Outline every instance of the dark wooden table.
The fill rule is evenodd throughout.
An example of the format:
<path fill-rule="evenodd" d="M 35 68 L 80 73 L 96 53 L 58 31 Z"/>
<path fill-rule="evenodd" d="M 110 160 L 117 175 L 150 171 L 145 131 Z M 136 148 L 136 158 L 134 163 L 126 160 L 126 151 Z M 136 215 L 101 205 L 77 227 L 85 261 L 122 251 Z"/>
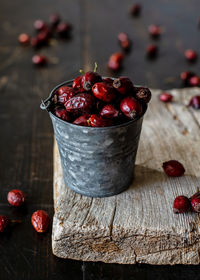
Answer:
<path fill-rule="evenodd" d="M 183 53 L 186 48 L 193 48 L 199 52 L 200 38 L 200 31 L 197 26 L 200 7 L 200 0 L 176 0 L 172 1 L 162 0 L 155 0 L 141 1 L 143 8 L 141 18 L 131 18 L 128 12 L 129 8 L 134 1 L 128 0 L 121 1 L 111 0 L 104 1 L 92 0 L 55 1 L 51 0 L 24 0 L 12 1 L 0 0 L 0 11 L 0 120 L 1 127 L 0 148 L 0 213 L 16 219 L 21 219 L 23 223 L 11 228 L 7 233 L 0 236 L 0 280 L 13 279 L 43 279 L 102 279 L 199 279 L 200 270 L 198 266 L 175 266 L 125 265 L 94 263 L 85 263 L 77 261 L 59 259 L 52 255 L 51 246 L 51 229 L 44 235 L 37 234 L 33 229 L 30 223 L 31 214 L 38 209 L 45 209 L 53 218 L 52 181 L 53 170 L 52 162 L 53 133 L 50 120 L 47 113 L 41 111 L 39 107 L 41 99 L 47 97 L 52 87 L 65 80 L 73 78 L 80 67 L 87 70 L 93 67 L 94 61 L 98 62 L 100 73 L 106 75 L 110 74 L 106 68 L 107 59 L 111 53 L 120 50 L 116 37 L 120 30 L 128 33 L 133 41 L 133 49 L 125 58 L 124 67 L 119 74 L 127 75 L 131 77 L 135 83 L 147 85 L 151 87 L 160 87 L 164 89 L 181 86 L 179 75 L 181 71 L 190 69 L 196 72 L 199 68 L 199 62 L 190 65 L 185 61 Z M 70 21 L 74 27 L 72 39 L 60 41 L 52 46 L 43 48 L 40 52 L 46 54 L 51 60 L 47 68 L 35 69 L 31 63 L 31 58 L 35 51 L 28 47 L 24 48 L 18 45 L 17 38 L 20 32 L 33 33 L 33 23 L 35 19 L 40 18 L 47 20 L 49 15 L 55 11 L 59 12 L 65 20 Z M 145 58 L 145 47 L 153 40 L 148 37 L 147 26 L 152 23 L 163 25 L 164 33 L 156 43 L 160 49 L 158 59 L 151 61 Z M 9 206 L 6 199 L 8 191 L 14 188 L 19 188 L 25 191 L 28 197 L 26 205 L 19 210 Z"/>

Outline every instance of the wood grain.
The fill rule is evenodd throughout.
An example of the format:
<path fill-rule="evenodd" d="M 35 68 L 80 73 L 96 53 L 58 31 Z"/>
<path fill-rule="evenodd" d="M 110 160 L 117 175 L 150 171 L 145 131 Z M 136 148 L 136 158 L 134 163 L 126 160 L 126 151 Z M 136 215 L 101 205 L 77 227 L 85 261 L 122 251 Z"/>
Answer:
<path fill-rule="evenodd" d="M 118 195 L 107 198 L 88 198 L 75 193 L 66 187 L 63 182 L 61 165 L 56 145 L 54 147 L 54 197 L 55 211 L 52 241 L 54 254 L 63 258 L 69 258 L 87 261 L 97 261 L 123 263 L 129 264 L 138 263 L 161 264 L 196 264 L 200 263 L 199 252 L 199 230 L 200 220 L 198 214 L 190 213 L 179 215 L 173 214 L 172 204 L 175 197 L 182 194 L 191 196 L 200 184 L 200 155 L 199 150 L 200 128 L 200 112 L 186 106 L 190 98 L 195 94 L 200 94 L 200 89 L 192 88 L 193 89 L 171 90 L 175 102 L 168 104 L 161 103 L 158 98 L 160 90 L 153 90 L 153 98 L 144 121 L 141 139 L 137 158 L 134 181 L 128 190 Z M 161 166 L 163 161 L 174 159 L 181 161 L 186 169 L 186 173 L 183 177 L 175 178 L 169 178 L 164 174 Z"/>

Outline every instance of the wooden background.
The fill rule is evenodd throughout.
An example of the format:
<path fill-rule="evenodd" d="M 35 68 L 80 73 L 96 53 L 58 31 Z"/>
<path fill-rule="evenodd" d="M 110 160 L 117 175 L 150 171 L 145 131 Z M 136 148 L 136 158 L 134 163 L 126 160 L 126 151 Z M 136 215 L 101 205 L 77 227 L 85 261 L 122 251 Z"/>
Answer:
<path fill-rule="evenodd" d="M 126 56 L 121 74 L 130 76 L 136 84 L 145 84 L 151 87 L 164 89 L 181 86 L 179 75 L 181 71 L 189 69 L 198 71 L 200 63 L 188 64 L 183 57 L 183 53 L 186 48 L 193 48 L 199 52 L 200 40 L 200 31 L 197 26 L 200 7 L 200 0 L 176 0 L 172 1 L 158 0 L 139 1 L 143 6 L 142 17 L 135 19 L 130 17 L 128 11 L 133 2 L 129 0 L 120 1 L 112 0 L 75 0 L 71 1 L 57 0 L 24 0 L 12 1 L 0 0 L 0 9 L 0 122 L 1 126 L 0 149 L 0 213 L 9 215 L 9 217 L 22 219 L 23 223 L 13 228 L 6 234 L 0 234 L 0 279 L 4 280 L 11 279 L 80 279 L 165 279 L 199 279 L 200 266 L 178 266 L 170 267 L 166 266 L 134 265 L 115 265 L 99 263 L 84 263 L 76 261 L 59 259 L 53 256 L 51 250 L 51 229 L 44 235 L 37 234 L 32 228 L 30 221 L 31 213 L 38 209 L 45 209 L 53 217 L 52 182 L 52 158 L 53 136 L 51 124 L 48 115 L 39 109 L 41 98 L 45 98 L 56 84 L 74 77 L 80 67 L 87 70 L 93 67 L 94 61 L 98 61 L 100 74 L 109 74 L 106 68 L 107 59 L 111 53 L 120 50 L 116 38 L 119 31 L 124 31 L 129 34 L 134 44 L 132 52 Z M 31 64 L 31 58 L 34 52 L 31 48 L 23 48 L 18 45 L 17 38 L 20 32 L 33 33 L 33 23 L 35 19 L 40 18 L 47 20 L 50 13 L 58 11 L 64 19 L 70 21 L 74 27 L 72 40 L 55 42 L 54 46 L 43 48 L 40 52 L 46 54 L 52 61 L 47 68 L 35 69 Z M 153 61 L 147 60 L 145 56 L 146 45 L 153 41 L 148 36 L 147 28 L 150 23 L 156 23 L 164 26 L 164 34 L 156 43 L 160 49 L 158 58 Z M 25 191 L 28 196 L 27 204 L 21 209 L 14 209 L 8 206 L 6 197 L 8 191 L 13 188 L 19 188 Z"/>

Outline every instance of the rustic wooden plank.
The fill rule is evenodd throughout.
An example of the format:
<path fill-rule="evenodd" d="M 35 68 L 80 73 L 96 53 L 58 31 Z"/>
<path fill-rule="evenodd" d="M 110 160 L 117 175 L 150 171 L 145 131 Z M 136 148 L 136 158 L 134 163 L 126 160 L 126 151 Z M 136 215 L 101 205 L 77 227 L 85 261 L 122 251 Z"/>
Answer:
<path fill-rule="evenodd" d="M 153 90 L 153 98 L 144 121 L 141 139 L 137 158 L 134 181 L 128 190 L 119 195 L 107 198 L 89 198 L 76 194 L 65 186 L 63 182 L 60 161 L 56 144 L 54 148 L 54 196 L 55 210 L 52 241 L 54 255 L 64 258 L 80 259 L 86 261 L 98 261 L 122 263 L 177 264 L 198 264 L 200 260 L 198 251 L 200 246 L 199 239 L 199 216 L 193 212 L 181 215 L 174 215 L 172 209 L 172 204 L 175 197 L 181 194 L 191 196 L 200 184 L 200 173 L 199 164 L 200 160 L 199 147 L 200 132 L 199 127 L 200 113 L 186 106 L 190 97 L 196 94 L 200 94 L 200 89 L 193 89 L 171 90 L 174 97 L 174 103 L 164 104 L 159 101 L 158 96 L 161 90 Z M 186 168 L 186 174 L 179 178 L 169 178 L 164 174 L 161 166 L 163 161 L 174 159 L 181 161 Z"/>

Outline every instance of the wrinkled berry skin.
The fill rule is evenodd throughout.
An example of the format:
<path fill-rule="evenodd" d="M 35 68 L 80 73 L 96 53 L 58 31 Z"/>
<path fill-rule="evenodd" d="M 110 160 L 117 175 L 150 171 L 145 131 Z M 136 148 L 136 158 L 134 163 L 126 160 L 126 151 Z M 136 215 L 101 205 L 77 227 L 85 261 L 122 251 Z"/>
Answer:
<path fill-rule="evenodd" d="M 160 101 L 165 102 L 163 103 L 171 102 L 173 99 L 173 95 L 169 94 L 171 93 L 164 92 L 162 93 L 161 93 L 159 97 Z"/>
<path fill-rule="evenodd" d="M 7 217 L 8 216 L 3 215 L 0 215 L 0 233 L 4 232 L 4 231 L 8 225 L 9 225 L 10 221 Z"/>
<path fill-rule="evenodd" d="M 61 119 L 65 121 L 66 121 L 70 122 L 70 118 L 71 119 L 69 114 L 66 110 L 65 108 L 60 107 L 56 107 L 55 110 L 55 115 Z"/>
<path fill-rule="evenodd" d="M 190 207 L 190 200 L 185 196 L 179 196 L 175 198 L 173 205 L 173 210 L 175 214 L 184 213 L 188 211 Z"/>
<path fill-rule="evenodd" d="M 189 106 L 193 107 L 195 109 L 200 109 L 200 95 L 198 96 L 196 96 L 192 97 L 189 103 Z"/>
<path fill-rule="evenodd" d="M 30 41 L 30 36 L 28 34 L 24 33 L 23 33 L 19 35 L 18 40 L 20 44 L 24 45 L 28 45 Z"/>
<path fill-rule="evenodd" d="M 124 95 L 129 93 L 130 92 L 134 90 L 133 84 L 129 78 L 127 77 L 122 77 L 115 79 L 113 82 L 113 86 L 119 93 Z"/>
<path fill-rule="evenodd" d="M 124 115 L 128 118 L 133 120 L 134 119 L 138 117 L 142 114 L 142 106 L 138 100 L 131 96 L 128 96 L 123 99 L 120 104 L 120 108 Z"/>
<path fill-rule="evenodd" d="M 7 199 L 10 205 L 11 204 L 13 206 L 19 207 L 20 206 L 24 203 L 25 199 L 25 193 L 23 191 L 16 189 L 14 189 L 10 191 L 9 192 L 7 196 Z"/>
<path fill-rule="evenodd" d="M 44 233 L 48 228 L 50 221 L 50 219 L 46 211 L 42 210 L 37 210 L 37 211 L 33 213 L 31 218 L 31 222 L 35 230 L 40 233 Z"/>
<path fill-rule="evenodd" d="M 115 105 L 109 104 L 108 104 L 104 106 L 100 112 L 100 115 L 103 117 L 111 119 L 115 118 L 119 116 L 119 111 L 113 106 Z"/>
<path fill-rule="evenodd" d="M 88 120 L 90 116 L 89 114 L 85 114 L 75 119 L 73 123 L 74 124 L 82 126 L 89 126 L 89 121 Z"/>
<path fill-rule="evenodd" d="M 80 92 L 84 92 L 85 90 L 82 85 L 83 85 L 82 81 L 82 77 L 84 76 L 79 76 L 75 78 L 72 85 L 73 89 L 74 89 Z"/>
<path fill-rule="evenodd" d="M 45 56 L 41 55 L 35 55 L 32 57 L 32 61 L 34 65 L 39 66 L 44 66 L 47 62 L 47 58 Z"/>
<path fill-rule="evenodd" d="M 102 82 L 102 78 L 101 77 L 98 73 L 90 71 L 86 73 L 82 76 L 82 86 L 85 91 L 87 91 L 91 90 L 93 85 L 98 82 Z"/>
<path fill-rule="evenodd" d="M 192 86 L 200 86 L 200 78 L 197 76 L 193 76 L 189 78 L 189 85 Z"/>
<path fill-rule="evenodd" d="M 197 57 L 197 53 L 193 50 L 191 49 L 189 49 L 184 52 L 186 53 L 184 53 L 187 60 L 192 62 L 195 61 L 196 61 Z"/>
<path fill-rule="evenodd" d="M 190 199 L 193 212 L 194 211 L 200 213 L 200 192 L 195 193 Z"/>
<path fill-rule="evenodd" d="M 121 53 L 113 53 L 110 57 L 108 63 L 108 68 L 113 71 L 119 71 L 121 69 L 123 58 L 124 60 L 124 55 Z"/>
<path fill-rule="evenodd" d="M 113 125 L 113 121 L 110 119 L 105 119 L 102 117 L 98 115 L 95 114 L 91 115 L 91 116 L 88 121 L 89 121 L 90 126 L 95 127 L 104 127 L 111 126 Z"/>
<path fill-rule="evenodd" d="M 80 93 L 73 97 L 65 103 L 65 107 L 68 112 L 71 112 L 75 114 L 82 114 L 86 113 L 90 114 L 95 106 L 95 101 L 94 96 L 88 93 Z"/>
<path fill-rule="evenodd" d="M 154 38 L 156 38 L 160 36 L 161 34 L 161 30 L 160 26 L 152 24 L 152 25 L 149 26 L 148 31 L 149 29 L 149 34 Z"/>
<path fill-rule="evenodd" d="M 183 176 L 185 172 L 185 169 L 181 163 L 175 160 L 169 160 L 171 161 L 164 162 L 162 166 L 164 170 L 164 171 L 168 176 L 172 177 L 176 177 Z"/>
<path fill-rule="evenodd" d="M 135 95 L 138 100 L 143 102 L 147 104 L 151 99 L 151 92 L 148 88 L 142 87 L 138 87 L 140 88 L 135 88 Z"/>
<path fill-rule="evenodd" d="M 59 88 L 58 91 L 57 101 L 62 104 L 64 105 L 66 102 L 74 96 L 76 95 L 76 93 L 73 88 L 72 88 L 68 86 L 63 86 Z"/>
<path fill-rule="evenodd" d="M 158 51 L 158 47 L 157 46 L 152 44 L 152 45 L 147 46 L 146 53 L 149 58 L 153 58 L 157 56 Z"/>
<path fill-rule="evenodd" d="M 130 12 L 132 16 L 136 17 L 140 15 L 141 11 L 141 5 L 139 4 L 135 4 L 130 8 Z"/>
<path fill-rule="evenodd" d="M 100 82 L 102 83 L 97 83 L 92 87 L 92 91 L 95 97 L 107 103 L 109 103 L 113 100 L 115 99 L 116 95 L 115 89 L 110 85 L 108 83 Z"/>

